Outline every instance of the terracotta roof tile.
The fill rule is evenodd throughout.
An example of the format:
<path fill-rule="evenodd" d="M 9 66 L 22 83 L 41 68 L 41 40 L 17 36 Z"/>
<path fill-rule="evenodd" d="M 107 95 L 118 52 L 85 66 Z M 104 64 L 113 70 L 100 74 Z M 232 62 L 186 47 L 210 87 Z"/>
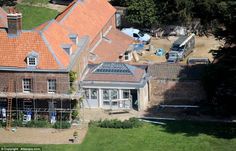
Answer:
<path fill-rule="evenodd" d="M 77 48 L 73 45 L 76 45 L 70 40 L 69 36 L 70 32 L 64 28 L 59 24 L 58 25 L 57 21 L 53 21 L 43 32 L 43 33 L 45 36 L 56 56 L 59 60 L 60 63 L 65 67 L 66 67 L 69 65 L 70 61 L 70 56 L 66 53 L 62 47 L 63 45 L 68 44 L 66 45 L 71 45 L 74 49 L 71 50 L 73 51 Z"/>
<path fill-rule="evenodd" d="M 18 36 L 14 38 L 9 38 L 5 30 L 0 30 L 0 55 L 1 57 L 0 62 L 0 66 L 13 67 L 23 68 L 27 67 L 26 61 L 25 60 L 29 52 L 35 51 L 35 52 L 39 53 L 39 64 L 37 68 L 40 69 L 58 69 L 59 67 L 52 55 L 48 50 L 48 49 L 38 32 L 31 32 L 33 31 L 27 32 L 23 32 Z"/>
<path fill-rule="evenodd" d="M 89 35 L 91 42 L 95 37 L 102 29 L 108 21 L 115 13 L 115 8 L 110 5 L 106 0 L 86 0 L 80 1 L 82 0 L 77 0 L 75 4 L 75 0 L 65 11 L 55 19 L 60 22 L 61 25 L 65 26 L 65 27 L 74 31 L 80 35 Z"/>
<path fill-rule="evenodd" d="M 60 64 L 61 65 L 66 68 L 69 64 L 71 60 L 69 55 L 62 49 L 62 45 L 66 44 L 70 44 L 72 47 L 72 51 L 77 50 L 77 46 L 69 39 L 69 34 L 77 34 L 81 37 L 87 34 L 92 42 L 95 37 L 102 29 L 106 24 L 110 18 L 114 15 L 115 9 L 105 0 L 75 0 L 59 15 L 57 16 L 56 20 L 50 21 L 43 24 L 39 26 L 32 31 L 27 32 L 23 32 L 18 36 L 14 38 L 9 38 L 5 30 L 0 30 L 0 56 L 3 56 L 0 61 L 0 66 L 17 67 L 22 68 L 26 67 L 25 57 L 29 52 L 34 51 L 40 54 L 40 59 L 38 68 L 43 69 L 57 69 L 61 68 Z M 99 56 L 110 51 L 114 52 L 114 58 L 117 58 L 118 55 L 124 51 L 124 48 L 119 46 L 114 42 L 113 46 L 109 45 L 104 47 L 107 47 L 104 51 L 97 51 Z M 122 45 L 127 45 L 130 41 L 125 38 L 118 31 L 114 30 L 114 34 L 108 34 L 108 38 L 114 39 L 122 42 Z M 2 23 L 6 22 L 6 14 L 0 8 L 0 14 L 5 19 L 1 20 L 1 24 Z M 101 58 L 99 59 L 110 60 L 114 60 L 107 57 Z M 114 45 L 118 48 L 113 48 Z M 101 48 L 103 47 L 102 43 Z M 109 56 L 111 56 L 108 52 Z"/>
<path fill-rule="evenodd" d="M 108 62 L 113 62 L 118 60 L 120 55 L 124 53 L 128 48 L 131 43 L 132 45 L 133 40 L 132 38 L 124 34 L 120 31 L 116 29 L 113 28 L 108 34 L 106 37 L 107 38 L 111 41 L 109 42 L 105 41 L 107 40 L 102 40 L 102 41 L 94 51 L 93 53 L 97 55 L 98 56 L 96 60 L 93 62 L 98 63 L 105 61 Z"/>

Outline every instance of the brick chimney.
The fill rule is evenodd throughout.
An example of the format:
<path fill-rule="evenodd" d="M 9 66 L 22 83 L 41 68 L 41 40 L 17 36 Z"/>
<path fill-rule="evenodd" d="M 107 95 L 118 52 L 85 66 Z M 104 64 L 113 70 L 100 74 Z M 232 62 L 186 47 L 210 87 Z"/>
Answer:
<path fill-rule="evenodd" d="M 16 9 L 12 7 L 11 6 L 8 10 L 7 18 L 8 26 L 8 35 L 16 36 L 16 35 L 20 34 L 20 33 L 22 29 L 22 14 L 16 11 Z"/>

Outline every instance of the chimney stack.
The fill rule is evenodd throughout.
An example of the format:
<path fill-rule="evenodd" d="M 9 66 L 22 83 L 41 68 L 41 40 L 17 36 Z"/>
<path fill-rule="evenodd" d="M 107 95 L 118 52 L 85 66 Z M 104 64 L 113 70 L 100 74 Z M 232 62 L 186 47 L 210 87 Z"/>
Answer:
<path fill-rule="evenodd" d="M 19 33 L 20 35 L 20 33 L 22 29 L 22 14 L 16 11 L 16 9 L 12 7 L 11 6 L 8 10 L 7 18 L 8 26 L 8 35 L 17 36 Z"/>

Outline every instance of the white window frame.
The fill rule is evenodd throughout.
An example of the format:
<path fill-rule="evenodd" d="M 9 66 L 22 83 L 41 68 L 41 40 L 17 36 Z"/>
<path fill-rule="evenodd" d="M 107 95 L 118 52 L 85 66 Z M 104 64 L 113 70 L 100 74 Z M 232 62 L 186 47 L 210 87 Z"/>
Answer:
<path fill-rule="evenodd" d="M 98 98 L 98 89 L 94 88 L 91 88 L 90 91 L 90 99 L 95 100 L 99 99 Z M 96 91 L 95 95 L 96 94 L 95 96 L 97 97 L 94 97 L 92 92 L 93 92 L 94 89 Z"/>
<path fill-rule="evenodd" d="M 47 87 L 48 93 L 56 93 L 57 88 L 56 85 L 56 79 L 48 79 L 47 82 Z M 55 85 L 53 86 L 50 85 L 50 82 L 55 82 Z M 55 89 L 49 88 L 51 87 L 55 87 Z"/>
<path fill-rule="evenodd" d="M 28 93 L 30 93 L 32 90 L 32 79 L 28 78 L 24 78 L 22 81 L 22 88 L 23 92 Z M 28 80 L 29 83 L 24 83 Z M 29 86 L 24 86 L 27 85 Z M 25 88 L 28 87 L 30 88 Z"/>
<path fill-rule="evenodd" d="M 72 53 L 72 47 L 65 47 L 63 48 L 65 52 L 69 55 L 73 54 Z"/>
<path fill-rule="evenodd" d="M 35 57 L 27 57 L 27 65 L 31 67 L 37 66 L 37 58 Z M 34 64 L 32 64 L 33 60 L 30 59 L 34 59 Z M 32 61 L 32 62 L 31 63 L 31 61 Z"/>
<path fill-rule="evenodd" d="M 75 44 L 78 45 L 78 36 L 74 37 L 70 37 L 71 41 Z"/>
<path fill-rule="evenodd" d="M 128 89 L 123 89 L 122 92 L 122 99 L 129 99 L 130 97 L 130 90 Z M 128 92 L 128 98 L 124 98 L 124 92 Z"/>
<path fill-rule="evenodd" d="M 131 53 L 129 52 L 125 52 L 124 55 L 124 60 L 126 61 L 130 61 L 131 59 Z M 126 58 L 127 56 L 127 60 Z"/>

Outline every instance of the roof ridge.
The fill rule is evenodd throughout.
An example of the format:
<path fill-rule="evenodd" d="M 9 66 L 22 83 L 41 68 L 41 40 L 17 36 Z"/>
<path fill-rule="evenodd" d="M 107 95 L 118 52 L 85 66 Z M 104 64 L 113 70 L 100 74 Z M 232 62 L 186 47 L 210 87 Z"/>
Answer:
<path fill-rule="evenodd" d="M 38 32 L 40 36 L 45 44 L 49 51 L 52 55 L 59 67 L 60 66 L 61 68 L 65 68 L 64 67 L 55 54 L 51 46 L 47 40 L 43 32 L 39 31 L 41 32 Z"/>

